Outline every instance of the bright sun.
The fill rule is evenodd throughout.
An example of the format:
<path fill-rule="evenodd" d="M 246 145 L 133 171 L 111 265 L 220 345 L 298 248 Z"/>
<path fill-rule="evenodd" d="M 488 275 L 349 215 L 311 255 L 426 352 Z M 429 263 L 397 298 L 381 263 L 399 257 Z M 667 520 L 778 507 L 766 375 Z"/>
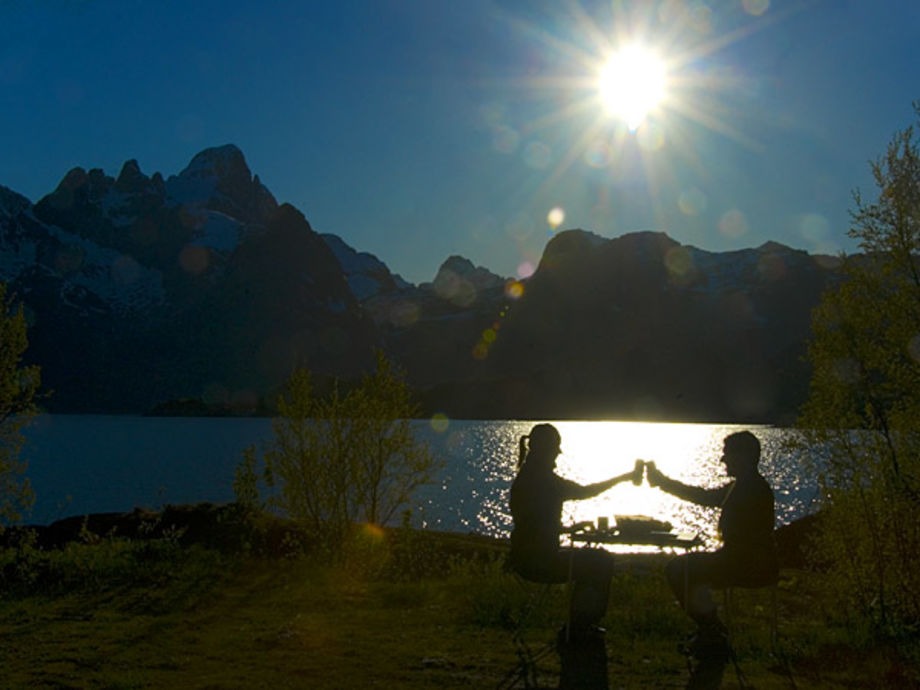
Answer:
<path fill-rule="evenodd" d="M 612 55 L 601 69 L 598 84 L 599 93 L 611 114 L 624 120 L 630 129 L 634 130 L 640 126 L 647 116 L 662 100 L 665 94 L 665 65 L 654 53 L 639 45 L 635 44 L 627 47 Z"/>

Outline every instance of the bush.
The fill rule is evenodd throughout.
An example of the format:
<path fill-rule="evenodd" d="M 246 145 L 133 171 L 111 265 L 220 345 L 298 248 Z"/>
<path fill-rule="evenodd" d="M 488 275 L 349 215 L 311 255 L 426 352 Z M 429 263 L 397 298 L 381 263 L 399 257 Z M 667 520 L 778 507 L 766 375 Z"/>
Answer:
<path fill-rule="evenodd" d="M 34 499 L 31 487 L 25 473 L 27 466 L 19 457 L 23 441 L 21 430 L 36 411 L 34 401 L 40 381 L 39 367 L 22 365 L 22 357 L 28 345 L 24 312 L 21 305 L 15 306 L 7 296 L 5 284 L 0 283 L 0 531 L 5 523 L 18 522 L 23 512 L 30 508 Z"/>
<path fill-rule="evenodd" d="M 435 464 L 428 447 L 415 439 L 410 423 L 418 411 L 401 376 L 383 356 L 378 354 L 377 369 L 356 387 L 344 394 L 336 387 L 328 397 L 319 398 L 313 395 L 310 373 L 303 369 L 294 372 L 278 404 L 279 416 L 273 423 L 273 436 L 264 453 L 264 479 L 271 492 L 267 504 L 303 524 L 333 554 L 340 552 L 353 525 L 360 523 L 386 525 L 399 509 L 407 506 L 416 487 L 428 481 Z M 237 470 L 234 486 L 240 504 L 258 506 L 258 476 L 255 449 L 249 448 Z"/>
<path fill-rule="evenodd" d="M 856 192 L 850 236 L 859 241 L 863 254 L 844 258 L 845 282 L 825 294 L 813 317 L 813 337 L 808 351 L 813 370 L 809 398 L 798 423 L 808 447 L 826 450 L 808 469 L 817 473 L 825 497 L 818 557 L 835 563 L 831 572 L 835 598 L 878 631 L 899 632 L 920 627 L 920 571 L 914 561 L 920 546 L 920 260 L 920 154 L 912 127 L 893 136 L 885 155 L 872 165 L 879 197 L 868 203 Z M 920 117 L 920 101 L 914 108 Z"/>
<path fill-rule="evenodd" d="M 34 535 L 24 532 L 16 546 L 0 550 L 0 588 L 9 596 L 51 595 L 69 592 L 97 591 L 123 587 L 162 587 L 182 582 L 194 589 L 203 587 L 219 578 L 227 569 L 228 559 L 216 551 L 196 546 L 180 546 L 178 534 L 150 540 L 130 540 L 125 538 L 88 536 L 86 541 L 72 542 L 60 549 L 43 550 L 36 546 Z"/>

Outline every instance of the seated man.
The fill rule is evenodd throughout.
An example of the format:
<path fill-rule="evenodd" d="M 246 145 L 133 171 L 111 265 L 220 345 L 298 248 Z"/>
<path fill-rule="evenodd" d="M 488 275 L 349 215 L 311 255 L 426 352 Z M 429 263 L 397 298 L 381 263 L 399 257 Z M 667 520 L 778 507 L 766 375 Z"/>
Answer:
<path fill-rule="evenodd" d="M 697 651 L 720 652 L 726 650 L 725 628 L 718 616 L 709 587 L 761 587 L 775 583 L 779 574 L 774 537 L 774 496 L 771 488 L 759 472 L 760 442 L 749 430 L 728 435 L 724 441 L 722 460 L 728 475 L 735 480 L 718 488 L 708 489 L 686 485 L 666 476 L 656 469 L 654 463 L 646 463 L 649 485 L 663 490 L 682 499 L 706 506 L 722 508 L 718 525 L 724 546 L 713 552 L 696 552 L 678 556 L 666 565 L 666 575 L 670 586 L 680 604 L 698 626 Z"/>

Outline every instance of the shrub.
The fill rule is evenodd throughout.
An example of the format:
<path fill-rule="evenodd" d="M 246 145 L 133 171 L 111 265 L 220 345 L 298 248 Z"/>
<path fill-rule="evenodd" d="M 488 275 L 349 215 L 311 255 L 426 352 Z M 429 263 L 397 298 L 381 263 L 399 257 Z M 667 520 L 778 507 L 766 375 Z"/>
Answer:
<path fill-rule="evenodd" d="M 415 439 L 410 423 L 418 410 L 402 377 L 382 355 L 378 354 L 376 372 L 365 377 L 358 386 L 344 394 L 336 387 L 328 397 L 318 398 L 313 393 L 310 373 L 304 369 L 294 372 L 278 404 L 279 416 L 273 421 L 273 436 L 264 453 L 264 478 L 271 493 L 267 504 L 301 523 L 332 553 L 339 553 L 353 525 L 360 523 L 383 525 L 389 522 L 398 509 L 407 506 L 416 487 L 428 481 L 435 464 L 428 447 Z M 255 451 L 249 448 L 237 470 L 235 489 L 241 503 L 257 505 L 258 497 Z"/>
<path fill-rule="evenodd" d="M 878 630 L 895 631 L 920 626 L 920 571 L 914 561 L 920 546 L 920 260 L 920 154 L 912 127 L 894 135 L 884 156 L 871 166 L 879 194 L 871 203 L 856 193 L 850 236 L 859 241 L 863 254 L 844 258 L 845 281 L 825 294 L 813 317 L 813 336 L 808 353 L 813 369 L 809 398 L 798 423 L 807 444 L 827 451 L 809 469 L 818 473 L 825 500 L 818 557 L 833 561 L 834 597 Z M 920 117 L 919 101 L 913 106 Z"/>
<path fill-rule="evenodd" d="M 6 284 L 0 283 L 0 530 L 4 523 L 17 522 L 24 511 L 31 507 L 34 497 L 29 481 L 25 476 L 27 465 L 19 457 L 23 441 L 21 430 L 36 411 L 34 401 L 40 381 L 39 367 L 33 366 L 22 366 L 22 357 L 28 345 L 24 312 L 21 305 L 15 307 L 6 294 Z"/>

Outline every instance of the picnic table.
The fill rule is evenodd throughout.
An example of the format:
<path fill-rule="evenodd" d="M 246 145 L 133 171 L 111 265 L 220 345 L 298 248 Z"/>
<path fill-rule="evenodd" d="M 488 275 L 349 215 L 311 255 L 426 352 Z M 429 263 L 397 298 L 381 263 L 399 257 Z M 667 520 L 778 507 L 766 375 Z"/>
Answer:
<path fill-rule="evenodd" d="M 579 523 L 566 530 L 572 542 L 578 542 L 588 544 L 611 544 L 645 546 L 655 546 L 662 550 L 667 549 L 680 549 L 688 551 L 704 544 L 700 536 L 689 533 L 673 531 L 645 530 L 638 531 L 628 530 L 622 530 L 615 527 L 604 529 L 597 529 L 593 523 Z"/>

